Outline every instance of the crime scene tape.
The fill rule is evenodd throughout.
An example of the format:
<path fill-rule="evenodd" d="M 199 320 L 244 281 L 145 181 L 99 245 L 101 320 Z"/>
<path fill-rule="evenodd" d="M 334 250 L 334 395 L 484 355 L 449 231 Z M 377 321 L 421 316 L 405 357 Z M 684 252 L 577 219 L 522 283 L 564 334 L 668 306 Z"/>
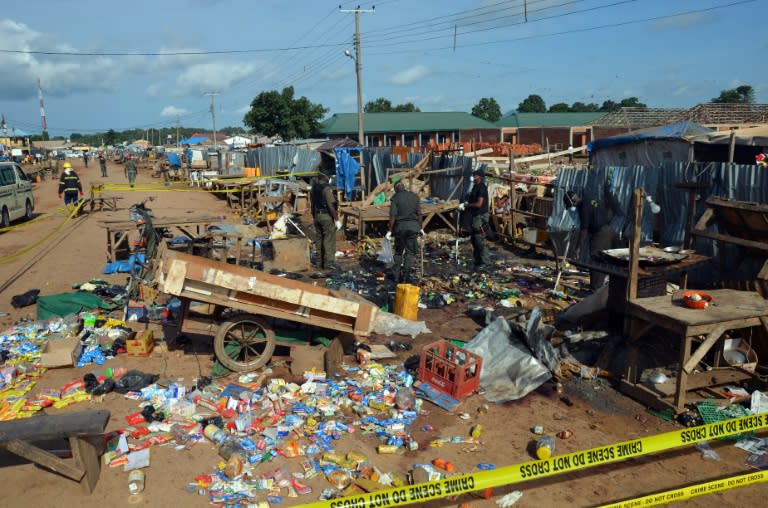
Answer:
<path fill-rule="evenodd" d="M 758 471 L 704 483 L 697 484 L 619 502 L 600 506 L 599 508 L 631 508 L 655 506 L 688 500 L 692 498 L 716 493 L 743 487 L 768 481 L 768 471 Z"/>
<path fill-rule="evenodd" d="M 565 473 L 625 460 L 692 444 L 702 441 L 768 428 L 768 413 L 753 415 L 622 442 L 557 456 L 544 460 L 536 460 L 491 470 L 459 475 L 436 481 L 383 490 L 341 498 L 308 503 L 302 506 L 313 508 L 374 508 L 405 505 L 492 488 Z"/>

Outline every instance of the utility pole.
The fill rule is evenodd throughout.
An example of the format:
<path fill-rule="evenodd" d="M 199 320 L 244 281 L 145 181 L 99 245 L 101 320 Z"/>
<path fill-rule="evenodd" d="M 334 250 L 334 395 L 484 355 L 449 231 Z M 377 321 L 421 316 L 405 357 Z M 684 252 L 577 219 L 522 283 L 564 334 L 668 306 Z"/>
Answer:
<path fill-rule="evenodd" d="M 361 9 L 359 5 L 354 9 L 340 9 L 340 12 L 346 13 L 353 12 L 355 15 L 355 35 L 354 39 L 355 51 L 355 56 L 354 58 L 356 67 L 357 89 L 358 141 L 362 147 L 366 145 L 364 135 L 364 118 L 362 100 L 362 73 L 361 50 L 360 19 L 360 13 L 371 13 L 375 12 L 375 5 L 370 9 Z"/>
<path fill-rule="evenodd" d="M 179 134 L 180 122 L 180 118 L 178 114 L 176 117 L 176 145 L 178 149 L 179 143 Z"/>
<path fill-rule="evenodd" d="M 214 149 L 216 150 L 218 149 L 216 132 L 215 113 L 215 96 L 221 93 L 213 91 L 211 92 L 207 92 L 203 95 L 207 95 L 211 97 L 211 103 L 210 110 L 212 117 L 212 123 L 214 142 Z"/>

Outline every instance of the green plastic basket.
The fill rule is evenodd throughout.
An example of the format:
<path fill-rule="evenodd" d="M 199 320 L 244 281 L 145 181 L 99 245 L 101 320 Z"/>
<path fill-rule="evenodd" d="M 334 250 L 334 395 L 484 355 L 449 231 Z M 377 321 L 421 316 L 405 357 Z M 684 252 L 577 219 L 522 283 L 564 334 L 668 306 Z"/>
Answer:
<path fill-rule="evenodd" d="M 695 404 L 705 424 L 709 424 L 746 416 L 750 414 L 746 408 L 738 404 L 731 404 L 725 407 L 716 407 L 711 399 Z M 716 439 L 724 441 L 737 441 L 745 437 L 749 437 L 755 435 L 755 431 L 749 431 L 743 433 L 726 436 Z"/>

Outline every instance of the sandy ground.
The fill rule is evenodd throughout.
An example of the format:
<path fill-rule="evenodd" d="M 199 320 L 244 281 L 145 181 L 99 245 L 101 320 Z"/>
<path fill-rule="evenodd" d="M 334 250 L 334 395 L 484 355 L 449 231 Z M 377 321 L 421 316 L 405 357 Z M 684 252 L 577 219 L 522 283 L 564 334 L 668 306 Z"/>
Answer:
<path fill-rule="evenodd" d="M 458 410 L 472 416 L 468 422 L 427 403 L 428 414 L 420 416 L 413 428 L 415 439 L 424 445 L 439 436 L 467 435 L 473 424 L 483 424 L 482 444 L 476 452 L 465 452 L 457 445 L 379 457 L 374 450 L 378 442 L 373 436 L 347 436 L 338 443 L 337 451 L 357 450 L 365 453 L 378 468 L 405 474 L 412 464 L 429 462 L 437 456 L 452 460 L 460 472 L 474 471 L 478 463 L 512 465 L 533 459 L 528 448 L 534 436 L 529 429 L 542 424 L 549 434 L 570 428 L 574 437 L 557 441 L 557 453 L 572 452 L 680 428 L 647 414 L 643 407 L 615 391 L 606 382 L 572 380 L 566 383 L 564 394 L 574 402 L 568 407 L 548 383 L 522 400 L 502 405 L 491 404 L 485 415 L 477 410 L 486 402 L 479 394 L 466 398 Z M 102 276 L 100 272 L 106 260 L 106 234 L 97 221 L 109 218 L 127 219 L 127 206 L 151 195 L 158 197 L 151 205 L 157 217 L 207 213 L 227 214 L 225 202 L 205 192 L 134 192 L 122 192 L 121 211 L 90 213 L 54 231 L 64 219 L 64 213 L 0 234 L 0 281 L 5 282 L 0 293 L 0 311 L 8 313 L 0 322 L 4 328 L 23 315 L 34 318 L 34 306 L 15 311 L 9 303 L 12 296 L 37 287 L 43 295 L 68 291 L 73 285 L 97 276 L 113 282 L 124 282 L 124 275 Z M 146 489 L 139 497 L 129 498 L 126 473 L 120 469 L 103 468 L 99 482 L 93 494 L 84 496 L 78 484 L 9 455 L 0 455 L 0 506 L 60 507 L 65 506 L 95 507 L 132 505 L 153 506 L 207 506 L 208 498 L 184 491 L 196 475 L 210 473 L 218 461 L 214 447 L 204 440 L 188 451 L 177 451 L 171 446 L 153 446 L 150 466 L 146 471 Z M 712 445 L 722 458 L 720 462 L 706 461 L 691 447 L 497 489 L 496 495 L 516 489 L 525 492 L 517 506 L 591 506 L 745 472 L 745 453 L 722 441 Z M 125 366 L 155 373 L 171 380 L 183 378 L 188 385 L 201 372 L 207 374 L 212 364 L 211 341 L 201 337 L 181 351 L 158 346 L 150 358 L 119 357 L 105 366 Z M 421 315 L 435 331 L 414 341 L 414 351 L 440 337 L 441 324 L 451 321 L 452 336 L 472 337 L 481 327 L 463 316 L 463 306 L 455 305 L 440 309 L 421 310 Z M 688 506 L 759 507 L 766 488 L 754 486 L 692 500 Z M 104 400 L 79 403 L 62 411 L 108 408 L 113 413 L 107 430 L 125 427 L 125 415 L 136 411 L 137 403 L 111 393 Z M 36 212 L 42 214 L 62 207 L 56 195 L 56 183 L 49 179 L 36 185 Z M 48 370 L 38 387 L 59 387 L 95 369 L 67 369 Z M 101 179 L 97 163 L 86 169 L 76 165 L 85 185 L 106 181 L 125 182 L 122 166 L 110 166 L 110 177 Z M 319 476 L 309 481 L 314 493 L 295 499 L 284 498 L 282 507 L 313 501 L 328 484 Z M 425 506 L 456 506 L 465 502 L 478 507 L 496 506 L 494 501 L 465 496 L 455 500 L 435 500 Z M 260 465 L 256 472 L 270 472 L 280 465 L 299 471 L 298 459 L 286 459 Z M 139 181 L 158 183 L 144 172 L 139 175 Z M 31 246 L 30 250 L 9 261 L 5 258 Z M 372 342 L 388 343 L 388 337 L 374 337 Z M 424 424 L 430 424 L 435 430 L 422 432 Z M 400 353 L 400 361 L 412 353 Z"/>

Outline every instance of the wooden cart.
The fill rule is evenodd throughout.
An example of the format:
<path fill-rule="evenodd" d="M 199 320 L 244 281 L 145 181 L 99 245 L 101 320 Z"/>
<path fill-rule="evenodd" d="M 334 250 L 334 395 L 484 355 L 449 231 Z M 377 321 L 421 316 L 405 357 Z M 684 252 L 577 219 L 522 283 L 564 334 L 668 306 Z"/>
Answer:
<path fill-rule="evenodd" d="M 220 362 L 233 371 L 244 372 L 261 368 L 269 362 L 277 343 L 273 329 L 263 317 L 277 318 L 353 334 L 360 338 L 369 336 L 378 310 L 375 305 L 338 298 L 331 290 L 253 270 L 249 268 L 173 251 L 163 247 L 158 254 L 155 276 L 160 291 L 180 298 L 182 305 L 179 328 L 182 332 L 214 335 L 214 351 Z M 192 302 L 208 304 L 210 314 L 198 314 L 189 309 Z"/>

